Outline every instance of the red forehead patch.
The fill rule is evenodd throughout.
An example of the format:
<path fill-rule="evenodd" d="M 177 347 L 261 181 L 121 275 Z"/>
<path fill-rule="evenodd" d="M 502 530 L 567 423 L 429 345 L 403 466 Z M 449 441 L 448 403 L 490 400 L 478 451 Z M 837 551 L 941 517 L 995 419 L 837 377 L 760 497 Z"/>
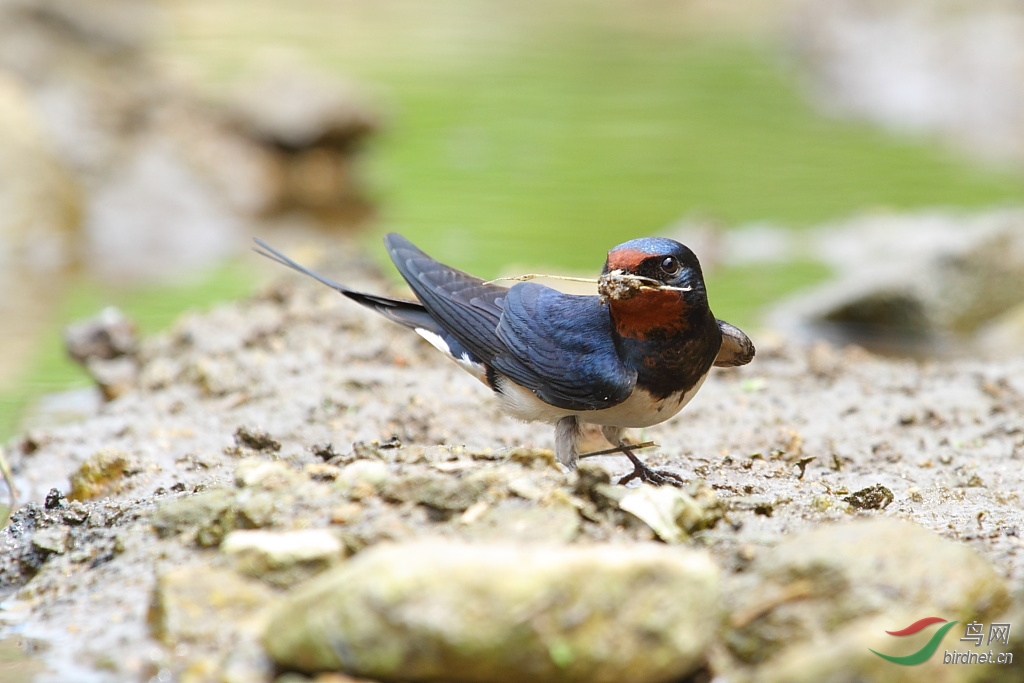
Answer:
<path fill-rule="evenodd" d="M 651 254 L 635 249 L 619 249 L 608 254 L 608 264 L 609 270 L 622 270 L 628 272 L 632 272 L 637 269 L 642 262 L 651 256 Z"/>

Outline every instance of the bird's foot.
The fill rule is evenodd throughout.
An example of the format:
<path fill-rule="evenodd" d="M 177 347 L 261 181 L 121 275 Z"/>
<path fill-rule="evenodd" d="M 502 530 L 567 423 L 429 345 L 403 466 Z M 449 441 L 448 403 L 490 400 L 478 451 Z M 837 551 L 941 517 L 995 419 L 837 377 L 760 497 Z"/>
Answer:
<path fill-rule="evenodd" d="M 634 470 L 620 479 L 617 483 L 620 485 L 624 485 L 635 479 L 658 486 L 668 484 L 679 487 L 683 486 L 688 482 L 676 474 L 665 470 L 655 470 L 648 467 L 631 452 L 627 449 L 623 447 L 622 451 L 630 460 L 634 466 Z"/>

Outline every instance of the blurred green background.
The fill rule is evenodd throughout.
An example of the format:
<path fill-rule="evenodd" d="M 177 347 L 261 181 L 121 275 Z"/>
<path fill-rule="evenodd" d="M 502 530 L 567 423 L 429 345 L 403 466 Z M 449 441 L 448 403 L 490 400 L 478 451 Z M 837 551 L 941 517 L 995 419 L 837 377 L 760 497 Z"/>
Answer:
<path fill-rule="evenodd" d="M 868 126 L 827 118 L 803 99 L 774 26 L 776 3 L 741 3 L 731 10 L 707 10 L 707 3 L 625 2 L 606 0 L 504 3 L 482 0 L 362 3 L 315 0 L 241 3 L 223 0 L 203 3 L 176 2 L 175 25 L 161 49 L 167 60 L 183 65 L 213 93 L 248 70 L 258 50 L 295 53 L 315 65 L 369 85 L 389 107 L 389 127 L 368 152 L 369 170 L 382 215 L 375 231 L 400 230 L 437 257 L 492 276 L 511 262 L 593 272 L 610 246 L 636 236 L 660 232 L 680 219 L 697 217 L 725 228 L 748 222 L 768 222 L 799 230 L 870 208 L 974 207 L 1024 199 L 1024 174 L 988 168 L 954 155 L 931 141 L 901 139 Z M 721 311 L 750 323 L 762 302 L 822 272 L 799 264 L 794 274 L 784 268 L 734 287 L 722 276 L 712 292 Z"/>
<path fill-rule="evenodd" d="M 978 207 L 1024 200 L 1024 173 L 962 158 L 931 140 L 900 138 L 867 125 L 830 118 L 814 109 L 802 94 L 778 27 L 778 3 L 752 2 L 728 8 L 709 3 L 587 1 L 502 3 L 489 0 L 410 2 L 164 0 L 164 27 L 155 41 L 158 60 L 215 99 L 268 55 L 285 55 L 365 85 L 388 112 L 386 129 L 366 150 L 365 169 L 379 214 L 364 244 L 383 263 L 379 234 L 400 230 L 437 258 L 485 276 L 532 269 L 594 274 L 610 246 L 637 236 L 659 233 L 686 218 L 726 230 L 745 223 L 768 223 L 799 231 L 875 208 Z M 255 258 L 248 254 L 182 284 L 119 289 L 84 278 L 66 291 L 46 324 L 35 356 L 14 386 L 0 387 L 0 437 L 13 433 L 26 401 L 45 392 L 89 382 L 64 356 L 58 332 L 69 319 L 92 314 L 103 304 L 118 304 L 148 332 L 163 328 L 182 311 L 245 295 L 257 285 Z M 824 265 L 799 259 L 778 264 L 712 269 L 707 277 L 715 314 L 743 326 L 756 326 L 762 306 L 828 275 Z"/>

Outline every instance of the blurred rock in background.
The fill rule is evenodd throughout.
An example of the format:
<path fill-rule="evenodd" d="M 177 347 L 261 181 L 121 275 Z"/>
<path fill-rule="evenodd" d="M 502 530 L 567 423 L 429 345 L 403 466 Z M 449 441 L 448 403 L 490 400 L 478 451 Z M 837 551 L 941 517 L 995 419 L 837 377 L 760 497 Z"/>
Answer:
<path fill-rule="evenodd" d="M 0 251 L 44 253 L 52 264 L 80 263 L 93 273 L 114 281 L 162 278 L 214 263 L 244 245 L 250 231 L 242 228 L 246 219 L 283 208 L 347 208 L 330 216 L 333 220 L 363 218 L 369 213 L 350 163 L 360 140 L 376 128 L 376 117 L 366 104 L 351 105 L 349 90 L 329 91 L 335 85 L 300 72 L 286 73 L 241 97 L 231 111 L 198 100 L 161 70 L 149 53 L 150 39 L 157 26 L 157 4 L 147 0 L 6 0 L 0 3 L 0 164 L 2 202 L 15 202 L 17 209 L 0 226 Z"/>
<path fill-rule="evenodd" d="M 270 186 L 263 198 L 263 212 L 272 213 L 297 209 L 311 212 L 330 220 L 359 224 L 373 214 L 357 167 L 358 153 L 364 140 L 380 127 L 380 114 L 356 86 L 315 71 L 288 57 L 281 57 L 268 64 L 264 61 L 236 86 L 228 100 L 228 115 L 231 129 L 259 146 L 262 166 L 269 177 Z"/>
<path fill-rule="evenodd" d="M 42 321 L 34 312 L 48 308 L 61 290 L 61 284 L 54 274 L 62 272 L 78 258 L 82 199 L 78 183 L 52 147 L 26 88 L 16 79 L 0 71 L 0 294 L 0 315 L 4 319 L 3 352 L 0 356 L 0 387 L 11 380 L 24 368 L 21 360 L 34 350 Z M 45 277 L 34 278 L 35 273 L 46 273 Z"/>
<path fill-rule="evenodd" d="M 1024 211 L 1006 209 L 970 215 L 939 211 L 917 214 L 868 214 L 818 231 L 808 245 L 813 255 L 831 265 L 838 275 L 832 281 L 781 303 L 768 316 L 771 327 L 805 338 L 824 338 L 837 343 L 855 343 L 883 353 L 918 355 L 942 355 L 979 352 L 998 358 L 1020 353 L 1024 340 Z"/>
<path fill-rule="evenodd" d="M 858 116 L 900 132 L 935 134 L 962 151 L 992 159 L 1024 164 L 1024 4 L 994 0 L 811 0 L 801 3 L 794 15 L 791 41 L 814 98 L 822 108 L 843 115 Z"/>

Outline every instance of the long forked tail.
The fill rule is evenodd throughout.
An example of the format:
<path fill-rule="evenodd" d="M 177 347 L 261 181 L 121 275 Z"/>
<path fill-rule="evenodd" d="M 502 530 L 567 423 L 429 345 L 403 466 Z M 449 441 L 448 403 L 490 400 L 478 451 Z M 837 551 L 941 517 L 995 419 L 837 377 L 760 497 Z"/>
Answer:
<path fill-rule="evenodd" d="M 253 241 L 259 246 L 253 250 L 262 256 L 314 279 L 362 305 L 367 307 L 395 322 L 409 328 L 426 330 L 436 332 L 440 331 L 440 327 L 430 315 L 422 304 L 418 302 L 381 296 L 355 291 L 298 263 L 277 250 L 261 239 L 253 237 Z"/>

